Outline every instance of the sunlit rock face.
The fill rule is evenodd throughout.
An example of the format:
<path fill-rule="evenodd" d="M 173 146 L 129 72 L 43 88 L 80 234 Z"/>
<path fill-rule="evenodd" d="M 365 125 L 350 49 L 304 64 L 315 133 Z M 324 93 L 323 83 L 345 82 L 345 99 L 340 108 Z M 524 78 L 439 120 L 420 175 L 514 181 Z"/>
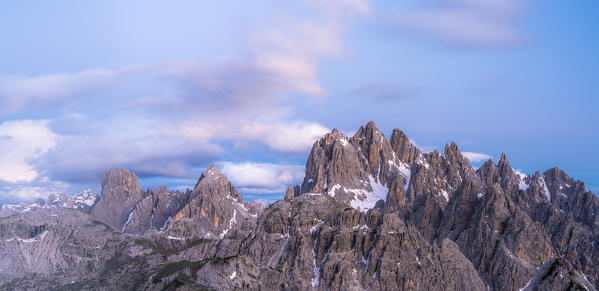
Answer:
<path fill-rule="evenodd" d="M 114 168 L 104 174 L 102 182 L 102 191 L 99 200 L 92 210 L 91 214 L 94 218 L 107 224 L 116 230 L 122 230 L 131 216 L 134 205 L 144 198 L 144 193 L 141 189 L 138 176 L 128 170 L 119 168 Z"/>

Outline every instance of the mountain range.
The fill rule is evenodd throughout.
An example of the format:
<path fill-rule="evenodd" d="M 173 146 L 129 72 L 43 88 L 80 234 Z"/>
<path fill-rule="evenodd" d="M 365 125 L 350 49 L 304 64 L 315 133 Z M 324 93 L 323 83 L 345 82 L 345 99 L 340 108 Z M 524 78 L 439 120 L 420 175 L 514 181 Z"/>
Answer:
<path fill-rule="evenodd" d="M 169 190 L 163 186 L 143 191 L 137 175 L 125 169 L 114 168 L 104 174 L 100 196 L 85 191 L 73 196 L 57 194 L 35 202 L 1 206 L 0 214 L 0 290 L 58 289 L 63 290 L 363 290 L 596 290 L 599 286 L 599 253 L 596 247 L 599 235 L 599 197 L 558 168 L 527 175 L 514 170 L 504 153 L 496 164 L 491 159 L 476 170 L 455 143 L 447 144 L 443 152 L 422 152 L 400 129 L 394 129 L 389 139 L 371 121 L 350 137 L 335 129 L 314 143 L 308 158 L 303 184 L 289 186 L 284 198 L 265 207 L 255 202 L 247 202 L 223 173 L 212 165 L 200 176 L 195 186 L 183 192 Z"/>

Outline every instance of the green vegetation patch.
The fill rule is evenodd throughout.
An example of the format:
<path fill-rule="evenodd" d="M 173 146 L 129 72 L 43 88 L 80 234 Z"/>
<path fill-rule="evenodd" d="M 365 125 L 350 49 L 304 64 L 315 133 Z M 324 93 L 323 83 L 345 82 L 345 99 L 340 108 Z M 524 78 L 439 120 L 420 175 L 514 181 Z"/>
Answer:
<path fill-rule="evenodd" d="M 208 263 L 219 264 L 223 264 L 227 263 L 232 259 L 238 256 L 229 256 L 231 257 L 219 258 L 206 258 L 199 261 L 187 261 L 187 260 L 169 263 L 163 266 L 157 274 L 153 277 L 152 282 L 154 284 L 160 283 L 163 279 L 179 272 L 181 273 L 174 279 L 180 283 L 190 283 L 196 281 L 196 275 L 199 269 L 201 269 L 204 265 Z M 189 270 L 192 277 L 191 279 L 185 274 L 184 270 Z"/>

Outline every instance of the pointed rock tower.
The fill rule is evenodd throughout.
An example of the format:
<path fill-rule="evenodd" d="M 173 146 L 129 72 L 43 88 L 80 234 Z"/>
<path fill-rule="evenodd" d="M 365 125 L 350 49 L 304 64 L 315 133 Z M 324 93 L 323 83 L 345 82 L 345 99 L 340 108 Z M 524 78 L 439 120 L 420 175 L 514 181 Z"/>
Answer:
<path fill-rule="evenodd" d="M 193 190 L 188 201 L 177 214 L 172 217 L 166 233 L 172 237 L 223 239 L 230 231 L 250 226 L 254 224 L 257 217 L 258 213 L 253 207 L 243 202 L 243 198 L 237 191 L 231 182 L 213 164 L 201 176 Z"/>
<path fill-rule="evenodd" d="M 337 200 L 357 209 L 366 210 L 373 208 L 377 201 L 386 199 L 390 186 L 399 173 L 403 175 L 402 188 L 408 183 L 410 172 L 409 167 L 398 158 L 384 134 L 380 132 L 375 123 L 371 121 L 365 126 L 360 127 L 353 137 L 349 138 L 336 129 L 315 143 L 308 159 L 304 181 L 301 189 L 302 193 L 320 193 L 330 195 Z"/>
<path fill-rule="evenodd" d="M 144 193 L 141 189 L 138 176 L 128 170 L 120 168 L 113 168 L 104 174 L 102 182 L 102 192 L 99 200 L 93 208 L 91 214 L 94 218 L 107 224 L 117 231 L 123 231 L 126 225 L 133 212 L 134 205 L 144 198 Z"/>

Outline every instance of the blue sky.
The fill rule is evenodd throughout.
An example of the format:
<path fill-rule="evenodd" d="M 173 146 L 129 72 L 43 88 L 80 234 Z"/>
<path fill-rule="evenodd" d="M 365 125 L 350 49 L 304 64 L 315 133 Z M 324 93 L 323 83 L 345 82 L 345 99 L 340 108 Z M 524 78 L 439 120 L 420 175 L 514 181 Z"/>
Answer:
<path fill-rule="evenodd" d="M 305 162 L 313 141 L 335 127 L 349 133 L 373 119 L 387 135 L 396 127 L 402 129 L 424 150 L 442 149 L 447 142 L 455 141 L 463 152 L 469 152 L 476 167 L 487 157 L 497 160 L 504 150 L 515 168 L 531 174 L 557 165 L 596 193 L 599 189 L 599 129 L 599 79 L 599 33 L 599 3 L 584 0 L 573 5 L 562 1 L 490 0 L 429 0 L 425 1 L 305 0 L 301 1 L 221 1 L 214 3 L 195 1 L 107 1 L 93 3 L 74 1 L 33 2 L 23 1 L 0 3 L 0 204 L 34 199 L 55 192 L 75 193 L 90 188 L 99 193 L 102 173 L 111 167 L 127 167 L 140 175 L 144 189 L 164 184 L 175 189 L 191 188 L 204 168 L 213 163 L 224 171 L 248 200 L 280 198 L 286 184 L 301 182 Z"/>

